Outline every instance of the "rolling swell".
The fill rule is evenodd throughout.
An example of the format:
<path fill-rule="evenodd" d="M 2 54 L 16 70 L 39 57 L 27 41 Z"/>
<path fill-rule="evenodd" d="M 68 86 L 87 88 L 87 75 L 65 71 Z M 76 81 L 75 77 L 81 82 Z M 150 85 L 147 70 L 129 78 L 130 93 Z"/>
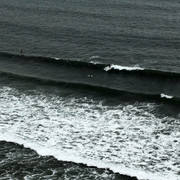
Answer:
<path fill-rule="evenodd" d="M 125 100 L 129 99 L 136 100 L 158 100 L 165 102 L 170 102 L 179 104 L 180 90 L 180 74 L 173 72 L 164 72 L 156 70 L 144 69 L 140 67 L 127 67 L 118 65 L 97 63 L 98 57 L 92 57 L 88 59 L 79 59 L 81 60 L 73 59 L 64 59 L 48 57 L 39 56 L 35 56 L 20 54 L 13 54 L 1 52 L 0 55 L 0 68 L 1 76 L 4 76 L 17 79 L 35 81 L 42 84 L 51 84 L 64 86 L 72 88 L 91 90 L 100 92 L 101 94 L 105 94 L 109 96 L 115 96 L 119 95 Z"/>
<path fill-rule="evenodd" d="M 89 91 L 95 91 L 100 93 L 104 95 L 118 98 L 118 97 L 122 100 L 126 100 L 145 101 L 156 101 L 160 102 L 173 104 L 178 105 L 180 105 L 180 97 L 171 96 L 163 94 L 164 93 L 158 94 L 150 94 L 134 92 L 116 89 L 110 88 L 111 87 L 99 86 L 90 84 L 82 83 L 76 83 L 63 81 L 59 81 L 51 79 L 46 78 L 42 78 L 34 76 L 27 76 L 19 74 L 15 74 L 10 72 L 2 72 L 1 70 L 0 74 L 0 78 L 2 76 L 6 76 L 6 77 L 11 79 L 12 80 L 21 80 L 25 81 L 29 80 L 29 81 L 33 82 L 44 85 L 43 84 L 47 85 L 64 87 L 68 88 L 72 88 L 77 90 L 81 90 L 81 89 Z"/>
<path fill-rule="evenodd" d="M 2 57 L 9 58 L 17 58 L 17 59 L 25 61 L 25 60 L 38 61 L 44 63 L 42 62 L 47 63 L 51 63 L 57 65 L 65 65 L 77 67 L 84 67 L 98 69 L 102 69 L 106 67 L 107 65 L 108 64 L 103 64 L 99 63 L 99 64 L 94 63 L 85 61 L 87 59 L 84 59 L 84 61 L 76 60 L 64 59 L 52 57 L 35 56 L 27 55 L 29 56 L 25 55 L 17 54 L 13 54 L 1 52 L 0 54 L 0 58 L 4 58 Z"/>
<path fill-rule="evenodd" d="M 33 61 L 45 63 L 49 63 L 53 64 L 57 66 L 61 66 L 63 65 L 73 67 L 77 67 L 81 68 L 82 67 L 90 69 L 95 69 L 101 71 L 106 71 L 109 73 L 113 73 L 126 75 L 141 76 L 147 77 L 150 78 L 156 78 L 160 79 L 164 78 L 176 80 L 180 80 L 180 73 L 168 71 L 163 71 L 156 69 L 149 69 L 138 67 L 127 67 L 119 65 L 108 64 L 104 64 L 100 62 L 93 61 L 93 58 L 85 59 L 67 59 L 52 57 L 48 57 L 19 54 L 13 54 L 4 52 L 0 52 L 0 58 L 16 59 L 24 61 L 24 62 L 28 60 L 29 61 Z"/>

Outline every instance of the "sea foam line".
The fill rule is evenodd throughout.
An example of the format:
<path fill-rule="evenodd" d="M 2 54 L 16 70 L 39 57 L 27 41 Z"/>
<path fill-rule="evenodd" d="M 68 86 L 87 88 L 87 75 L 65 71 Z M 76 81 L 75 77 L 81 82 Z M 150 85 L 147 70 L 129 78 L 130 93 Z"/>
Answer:
<path fill-rule="evenodd" d="M 103 69 L 106 71 L 108 71 L 112 69 L 118 70 L 122 71 L 120 70 L 134 71 L 140 70 L 144 70 L 144 68 L 138 67 L 132 67 L 124 66 L 116 65 L 112 64 L 112 65 L 107 66 Z"/>
<path fill-rule="evenodd" d="M 16 143 L 20 145 L 22 145 L 26 148 L 29 148 L 35 151 L 41 156 L 52 156 L 56 158 L 57 160 L 67 162 L 73 162 L 79 164 L 84 164 L 90 167 L 95 167 L 104 169 L 108 169 L 115 173 L 120 173 L 118 174 L 126 175 L 132 177 L 137 177 L 138 179 L 139 180 L 170 180 L 168 179 L 175 180 L 179 180 L 174 174 L 170 174 L 165 176 L 162 176 L 159 172 L 159 175 L 153 173 L 141 171 L 137 169 L 133 169 L 126 167 L 122 165 L 117 165 L 110 163 L 106 163 L 98 161 L 91 159 L 83 158 L 80 156 L 74 156 L 74 154 L 67 153 L 67 152 L 62 150 L 43 146 L 42 145 L 31 142 L 28 142 L 23 139 L 19 138 L 18 136 L 14 136 L 11 134 L 6 133 L 2 136 L 0 137 L 0 141 L 4 141 L 9 142 Z"/>
<path fill-rule="evenodd" d="M 167 95 L 162 93 L 160 96 L 162 97 L 160 98 L 172 99 L 173 97 L 174 96 Z"/>

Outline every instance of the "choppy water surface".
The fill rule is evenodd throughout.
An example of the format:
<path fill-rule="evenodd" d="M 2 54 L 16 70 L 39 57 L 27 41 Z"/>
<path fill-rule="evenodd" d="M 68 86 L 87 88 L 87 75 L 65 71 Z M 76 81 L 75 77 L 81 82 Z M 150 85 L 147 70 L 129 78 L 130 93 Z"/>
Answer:
<path fill-rule="evenodd" d="M 179 1 L 138 0 L 134 1 L 126 0 L 98 0 L 70 1 L 48 0 L 31 1 L 25 0 L 0 0 L 0 32 L 0 119 L 0 179 L 113 179 L 130 180 L 137 179 L 160 180 L 180 180 L 180 62 L 180 5 Z"/>

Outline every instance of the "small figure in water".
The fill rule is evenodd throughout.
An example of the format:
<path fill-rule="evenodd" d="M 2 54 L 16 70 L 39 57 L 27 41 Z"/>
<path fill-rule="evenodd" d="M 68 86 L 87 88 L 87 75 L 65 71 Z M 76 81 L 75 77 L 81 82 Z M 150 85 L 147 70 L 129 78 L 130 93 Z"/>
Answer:
<path fill-rule="evenodd" d="M 20 50 L 20 53 L 23 54 L 23 50 Z"/>
<path fill-rule="evenodd" d="M 94 75 L 89 75 L 87 76 L 92 78 L 93 76 Z"/>

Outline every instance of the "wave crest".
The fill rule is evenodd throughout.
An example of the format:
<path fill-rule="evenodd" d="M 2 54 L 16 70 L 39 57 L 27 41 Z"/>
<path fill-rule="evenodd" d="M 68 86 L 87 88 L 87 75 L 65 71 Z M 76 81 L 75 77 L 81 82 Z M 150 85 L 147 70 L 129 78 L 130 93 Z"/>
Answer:
<path fill-rule="evenodd" d="M 110 96 L 123 96 L 123 99 L 139 100 L 148 101 L 146 100 L 155 101 L 162 101 L 168 103 L 176 104 L 180 104 L 180 97 L 171 96 L 163 94 L 164 93 L 158 94 L 148 94 L 139 92 L 135 92 L 117 89 L 114 89 L 114 88 L 97 85 L 82 83 L 77 83 L 66 81 L 60 81 L 32 76 L 17 74 L 6 72 L 0 72 L 0 75 L 6 76 L 9 78 L 13 78 L 19 80 L 28 80 L 32 81 L 37 82 L 40 84 L 57 85 L 64 87 L 65 86 L 70 88 L 81 89 L 100 92 L 105 95 Z"/>
<path fill-rule="evenodd" d="M 11 53 L 0 52 L 0 58 L 6 58 L 8 59 L 15 58 L 23 60 L 41 61 L 43 63 L 53 63 L 57 65 L 62 65 L 78 67 L 82 67 L 94 69 L 99 69 L 97 70 L 113 73 L 121 73 L 129 75 L 138 75 L 145 76 L 151 78 L 151 77 L 162 78 L 175 78 L 179 80 L 180 80 L 180 73 L 176 72 L 172 72 L 159 70 L 155 69 L 147 69 L 142 67 L 136 66 L 125 66 L 114 64 L 110 64 L 98 62 L 97 59 L 99 59 L 99 56 L 93 56 L 87 59 L 67 59 L 56 57 L 32 56 L 34 55 L 11 54 Z"/>
<path fill-rule="evenodd" d="M 113 70 L 111 69 L 117 70 L 121 70 L 119 71 L 124 70 L 131 71 L 144 70 L 144 68 L 138 67 L 132 67 L 124 66 L 116 65 L 112 64 L 112 65 L 107 66 L 103 69 L 106 71 Z"/>
<path fill-rule="evenodd" d="M 162 93 L 160 96 L 162 97 L 160 98 L 164 98 L 171 99 L 173 98 L 173 96 L 167 95 Z"/>

